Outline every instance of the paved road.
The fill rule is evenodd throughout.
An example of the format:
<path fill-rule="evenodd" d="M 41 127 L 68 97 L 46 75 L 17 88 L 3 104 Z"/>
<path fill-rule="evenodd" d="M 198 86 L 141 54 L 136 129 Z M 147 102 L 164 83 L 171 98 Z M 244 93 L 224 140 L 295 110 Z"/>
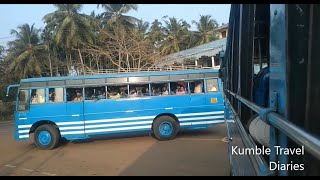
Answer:
<path fill-rule="evenodd" d="M 144 133 L 136 134 L 134 138 L 130 134 L 123 136 L 108 136 L 108 138 L 97 138 L 87 141 L 82 141 L 70 142 L 50 151 L 42 150 L 37 149 L 32 141 L 15 142 L 13 138 L 13 123 L 0 123 L 0 176 L 30 175 L 35 176 L 39 175 L 44 176 L 74 175 L 78 176 L 87 175 L 154 175 L 201 175 L 229 175 L 229 164 L 227 154 L 227 144 L 223 139 L 226 135 L 225 125 L 219 125 L 203 130 L 181 132 L 176 139 L 169 141 L 158 141 Z"/>

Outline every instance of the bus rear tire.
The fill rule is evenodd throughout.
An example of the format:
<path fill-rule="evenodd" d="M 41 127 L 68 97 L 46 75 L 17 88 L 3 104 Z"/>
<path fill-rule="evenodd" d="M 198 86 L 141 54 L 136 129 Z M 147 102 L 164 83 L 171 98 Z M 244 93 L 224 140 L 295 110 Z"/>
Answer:
<path fill-rule="evenodd" d="M 44 150 L 49 150 L 53 149 L 59 144 L 60 136 L 60 135 L 57 129 L 53 126 L 49 124 L 45 124 L 47 125 L 42 125 L 38 127 L 35 131 L 34 136 L 34 141 L 37 147 Z"/>
<path fill-rule="evenodd" d="M 157 139 L 161 141 L 166 140 L 170 140 L 175 138 L 177 134 L 179 129 L 179 125 L 176 121 L 176 120 L 169 116 L 161 116 L 157 118 L 153 124 L 153 131 L 154 135 Z"/>

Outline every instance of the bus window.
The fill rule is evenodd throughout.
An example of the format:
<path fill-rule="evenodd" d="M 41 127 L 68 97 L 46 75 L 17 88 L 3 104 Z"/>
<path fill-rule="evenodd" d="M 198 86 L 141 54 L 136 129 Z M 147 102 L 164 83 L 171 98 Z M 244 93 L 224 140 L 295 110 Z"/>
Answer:
<path fill-rule="evenodd" d="M 151 91 L 152 89 L 151 94 L 153 96 L 161 96 L 161 95 L 165 96 L 169 94 L 168 83 L 154 83 L 152 84 L 151 85 Z"/>
<path fill-rule="evenodd" d="M 49 88 L 49 102 L 63 102 L 64 100 L 64 95 L 63 88 Z"/>
<path fill-rule="evenodd" d="M 134 85 L 129 85 L 130 92 L 129 96 L 132 97 L 136 97 L 149 96 L 149 84 L 132 84 Z"/>
<path fill-rule="evenodd" d="M 218 83 L 217 79 L 208 79 L 206 80 L 207 92 L 217 92 L 218 90 Z"/>
<path fill-rule="evenodd" d="M 112 99 L 127 98 L 128 96 L 128 90 L 127 85 L 123 85 L 121 86 L 108 86 L 107 89 L 108 87 L 107 93 L 108 99 Z"/>
<path fill-rule="evenodd" d="M 188 87 L 187 82 L 186 82 L 180 81 L 182 82 L 171 82 L 170 85 L 171 92 L 170 95 L 181 95 L 188 94 Z"/>
<path fill-rule="evenodd" d="M 18 111 L 24 111 L 29 110 L 29 95 L 28 97 L 29 91 L 27 90 L 20 90 L 19 94 Z"/>
<path fill-rule="evenodd" d="M 203 80 L 196 80 L 198 81 L 193 81 L 189 82 L 190 91 L 192 94 L 196 94 L 203 93 L 204 91 Z"/>
<path fill-rule="evenodd" d="M 31 104 L 40 104 L 45 103 L 45 89 L 32 89 L 31 94 Z"/>
<path fill-rule="evenodd" d="M 85 100 L 103 99 L 106 99 L 106 90 L 105 86 L 101 86 L 97 87 L 86 87 L 85 90 Z"/>
<path fill-rule="evenodd" d="M 66 91 L 67 101 L 82 101 L 83 99 L 82 92 L 82 88 L 67 88 Z"/>

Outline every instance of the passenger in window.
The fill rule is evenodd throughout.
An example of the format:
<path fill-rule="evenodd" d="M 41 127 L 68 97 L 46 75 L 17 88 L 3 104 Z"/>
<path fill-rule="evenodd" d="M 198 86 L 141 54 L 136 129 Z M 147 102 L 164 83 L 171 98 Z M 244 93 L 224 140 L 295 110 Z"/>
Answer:
<path fill-rule="evenodd" d="M 120 98 L 126 98 L 127 96 L 127 94 L 123 89 L 120 93 Z"/>
<path fill-rule="evenodd" d="M 183 86 L 179 85 L 178 84 L 176 91 L 176 95 L 181 95 L 186 94 L 185 88 Z"/>
<path fill-rule="evenodd" d="M 133 89 L 131 89 L 130 93 L 130 97 L 136 97 L 137 95 L 135 88 Z"/>
<path fill-rule="evenodd" d="M 194 89 L 194 93 L 202 93 L 202 83 L 201 82 L 197 82 Z"/>
<path fill-rule="evenodd" d="M 142 91 L 143 90 L 139 89 L 137 91 L 137 97 L 142 97 L 143 95 Z"/>
<path fill-rule="evenodd" d="M 184 87 L 182 85 L 180 89 L 180 94 L 186 94 L 186 91 Z"/>
<path fill-rule="evenodd" d="M 142 90 L 142 94 L 145 96 L 149 96 L 149 89 L 147 88 L 143 88 Z"/>
<path fill-rule="evenodd" d="M 54 102 L 55 100 L 55 93 L 52 89 L 49 94 L 49 102 Z"/>
<path fill-rule="evenodd" d="M 32 97 L 31 102 L 33 104 L 37 104 L 38 102 L 38 96 L 36 92 L 37 91 L 33 91 L 32 93 Z"/>
<path fill-rule="evenodd" d="M 165 85 L 162 89 L 162 95 L 167 96 L 168 95 L 168 91 L 166 86 Z"/>
<path fill-rule="evenodd" d="M 105 97 L 100 90 L 96 93 L 98 94 L 97 98 L 100 99 L 105 99 Z"/>
<path fill-rule="evenodd" d="M 153 93 L 152 91 L 153 96 L 160 96 L 161 95 L 161 91 L 160 88 L 157 88 L 153 89 Z"/>
<path fill-rule="evenodd" d="M 120 94 L 118 92 L 114 91 L 113 90 L 110 94 L 110 99 L 117 99 L 121 98 Z"/>
<path fill-rule="evenodd" d="M 82 101 L 82 95 L 79 90 L 78 92 L 77 90 L 76 95 L 76 96 L 73 101 Z"/>
<path fill-rule="evenodd" d="M 91 99 L 88 89 L 85 94 L 85 100 L 92 100 L 92 97 Z"/>
<path fill-rule="evenodd" d="M 207 88 L 209 92 L 213 92 L 217 91 L 217 87 L 216 87 L 211 83 L 206 84 L 209 86 Z"/>

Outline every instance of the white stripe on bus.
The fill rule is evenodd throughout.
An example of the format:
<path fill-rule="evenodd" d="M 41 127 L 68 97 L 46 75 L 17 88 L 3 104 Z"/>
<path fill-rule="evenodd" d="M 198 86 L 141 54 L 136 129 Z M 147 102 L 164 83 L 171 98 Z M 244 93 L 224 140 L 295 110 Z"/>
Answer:
<path fill-rule="evenodd" d="M 104 122 L 114 122 L 118 121 L 131 120 L 139 120 L 152 119 L 156 117 L 155 115 L 153 116 L 144 116 L 136 117 L 122 118 L 108 119 L 92 120 L 86 120 L 85 123 L 88 124 Z"/>
<path fill-rule="evenodd" d="M 29 134 L 25 135 L 19 135 L 19 138 L 29 138 Z"/>
<path fill-rule="evenodd" d="M 77 121 L 73 122 L 63 122 L 55 123 L 58 125 L 69 125 L 80 124 L 84 124 L 84 121 Z"/>
<path fill-rule="evenodd" d="M 207 112 L 193 113 L 179 114 L 174 114 L 178 117 L 191 116 L 201 115 L 205 115 L 220 114 L 224 114 L 224 111 L 216 111 L 212 112 Z"/>
<path fill-rule="evenodd" d="M 83 131 L 69 131 L 65 132 L 62 132 L 59 134 L 64 135 L 77 134 L 85 134 L 85 132 Z"/>
<path fill-rule="evenodd" d="M 59 126 L 66 125 L 83 124 L 85 123 L 88 124 L 93 123 L 110 122 L 114 122 L 128 120 L 139 120 L 152 119 L 156 117 L 156 115 L 152 115 L 154 116 L 143 116 L 137 117 L 119 118 L 109 119 L 91 120 L 82 121 L 68 122 L 63 122 L 55 123 Z M 223 112 L 225 111 L 216 111 L 214 112 L 210 112 L 192 113 L 180 114 L 176 114 L 177 117 L 184 117 L 189 116 L 204 115 L 221 114 L 225 113 Z M 33 125 L 30 124 L 28 125 L 18 125 L 18 128 L 29 128 Z"/>
<path fill-rule="evenodd" d="M 184 126 L 197 125 L 212 124 L 218 123 L 222 123 L 225 121 L 223 120 L 216 120 L 212 121 L 207 121 L 193 122 L 180 123 L 180 126 Z"/>
<path fill-rule="evenodd" d="M 27 125 L 18 125 L 18 128 L 29 128 L 33 125 L 31 124 Z"/>
<path fill-rule="evenodd" d="M 143 129 L 150 128 L 151 130 L 151 125 L 147 125 L 143 126 L 137 126 L 131 127 L 115 128 L 103 129 L 87 130 L 84 132 L 88 133 L 103 132 L 119 131 L 124 130 L 128 130 Z"/>
<path fill-rule="evenodd" d="M 29 133 L 30 129 L 26 129 L 28 130 L 19 130 L 18 133 Z"/>
<path fill-rule="evenodd" d="M 75 130 L 80 129 L 84 130 L 84 126 L 71 126 L 69 127 L 60 127 L 59 129 L 60 131 L 67 130 Z"/>
<path fill-rule="evenodd" d="M 146 124 L 150 124 L 154 121 L 151 120 L 149 121 L 144 121 L 136 122 L 124 123 L 108 124 L 92 125 L 85 126 L 85 129 L 95 128 L 102 127 L 108 127 L 119 126 L 134 125 Z"/>
<path fill-rule="evenodd" d="M 185 121 L 194 120 L 198 120 L 213 119 L 224 118 L 223 114 L 222 116 L 209 116 L 201 117 L 187 118 L 180 118 L 179 121 Z"/>

